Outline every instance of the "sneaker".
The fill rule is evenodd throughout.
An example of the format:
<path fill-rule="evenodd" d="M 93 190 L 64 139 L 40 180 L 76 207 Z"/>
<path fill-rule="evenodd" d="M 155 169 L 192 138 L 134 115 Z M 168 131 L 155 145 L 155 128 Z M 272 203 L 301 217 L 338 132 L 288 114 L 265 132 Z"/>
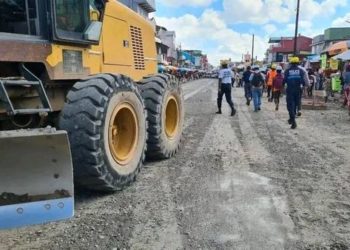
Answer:
<path fill-rule="evenodd" d="M 276 111 L 278 111 L 279 110 L 279 106 L 277 104 L 275 110 Z"/>
<path fill-rule="evenodd" d="M 221 111 L 217 111 L 216 114 L 222 114 L 222 112 Z"/>
<path fill-rule="evenodd" d="M 302 114 L 300 111 L 298 111 L 297 115 L 299 118 Z"/>
<path fill-rule="evenodd" d="M 295 123 L 294 121 L 291 125 L 291 129 L 296 129 L 297 127 L 296 121 Z"/>
<path fill-rule="evenodd" d="M 247 100 L 246 105 L 249 106 L 250 104 L 250 100 Z"/>
<path fill-rule="evenodd" d="M 289 119 L 288 122 L 289 125 L 292 125 L 292 119 Z"/>
<path fill-rule="evenodd" d="M 231 114 L 231 116 L 235 116 L 236 112 L 236 110 L 234 109 L 232 109 Z"/>
<path fill-rule="evenodd" d="M 261 111 L 261 108 L 259 107 L 256 109 L 259 111 Z"/>

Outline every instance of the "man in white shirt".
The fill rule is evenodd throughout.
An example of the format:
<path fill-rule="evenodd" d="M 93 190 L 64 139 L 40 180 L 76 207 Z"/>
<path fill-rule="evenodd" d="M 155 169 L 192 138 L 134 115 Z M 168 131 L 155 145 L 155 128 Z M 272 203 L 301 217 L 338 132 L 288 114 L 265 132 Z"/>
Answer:
<path fill-rule="evenodd" d="M 225 62 L 223 63 L 222 64 L 222 68 L 219 72 L 218 94 L 217 104 L 218 106 L 218 110 L 217 114 L 222 114 L 221 108 L 223 95 L 225 94 L 226 100 L 229 105 L 230 105 L 231 109 L 231 116 L 234 116 L 236 113 L 232 99 L 231 90 L 232 92 L 232 84 L 233 72 L 228 67 L 227 63 Z"/>

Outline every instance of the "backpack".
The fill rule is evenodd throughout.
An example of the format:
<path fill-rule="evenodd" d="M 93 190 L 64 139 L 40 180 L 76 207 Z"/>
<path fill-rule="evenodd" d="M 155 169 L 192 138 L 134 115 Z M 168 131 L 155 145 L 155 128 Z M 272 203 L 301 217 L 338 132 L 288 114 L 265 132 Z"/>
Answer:
<path fill-rule="evenodd" d="M 252 86 L 257 87 L 261 87 L 263 84 L 264 80 L 261 74 L 262 73 L 254 73 L 254 75 L 251 82 Z"/>
<path fill-rule="evenodd" d="M 284 78 L 282 74 L 277 74 L 275 78 L 274 77 L 273 85 L 274 89 L 281 90 L 283 87 Z"/>
<path fill-rule="evenodd" d="M 245 71 L 243 75 L 243 81 L 246 83 L 250 82 L 249 81 L 249 79 L 251 75 L 251 71 Z"/>

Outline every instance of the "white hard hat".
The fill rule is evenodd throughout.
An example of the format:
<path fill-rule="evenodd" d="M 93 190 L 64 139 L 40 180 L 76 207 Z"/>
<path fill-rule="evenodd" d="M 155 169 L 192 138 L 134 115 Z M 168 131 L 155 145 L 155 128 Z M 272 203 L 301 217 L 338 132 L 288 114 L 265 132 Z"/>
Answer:
<path fill-rule="evenodd" d="M 277 66 L 276 70 L 281 71 L 283 70 L 281 66 Z"/>

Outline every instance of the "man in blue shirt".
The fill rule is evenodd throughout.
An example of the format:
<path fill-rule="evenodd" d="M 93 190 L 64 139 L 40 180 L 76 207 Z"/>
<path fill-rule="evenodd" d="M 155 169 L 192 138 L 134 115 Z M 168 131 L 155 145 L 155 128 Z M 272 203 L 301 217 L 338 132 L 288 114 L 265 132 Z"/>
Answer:
<path fill-rule="evenodd" d="M 253 66 L 253 72 L 250 77 L 249 79 L 252 87 L 252 93 L 254 104 L 254 110 L 255 112 L 259 112 L 261 110 L 262 100 L 261 102 L 263 88 L 265 81 L 264 77 L 260 71 L 259 66 L 255 65 L 257 66 Z"/>
<path fill-rule="evenodd" d="M 300 100 L 301 90 L 300 92 L 301 86 L 305 86 L 305 71 L 300 68 L 299 65 L 300 62 L 298 57 L 292 57 L 290 60 L 291 65 L 289 69 L 286 70 L 285 75 L 284 82 L 287 86 L 286 91 L 287 104 L 287 108 L 289 113 L 289 118 L 288 122 L 291 126 L 291 129 L 295 129 L 297 128 L 296 119 L 297 110 Z"/>
<path fill-rule="evenodd" d="M 218 110 L 217 114 L 222 114 L 221 108 L 223 95 L 225 95 L 227 103 L 230 105 L 231 109 L 231 116 L 234 116 L 236 113 L 232 99 L 232 94 L 231 96 L 232 88 L 232 82 L 233 72 L 228 68 L 228 64 L 224 61 L 222 64 L 222 69 L 219 71 L 218 96 L 217 100 Z"/>
<path fill-rule="evenodd" d="M 243 74 L 243 79 L 242 79 L 244 83 L 244 87 L 246 102 L 247 105 L 249 106 L 252 99 L 252 87 L 250 81 L 250 77 L 252 74 L 251 68 L 249 65 L 246 70 Z"/>

